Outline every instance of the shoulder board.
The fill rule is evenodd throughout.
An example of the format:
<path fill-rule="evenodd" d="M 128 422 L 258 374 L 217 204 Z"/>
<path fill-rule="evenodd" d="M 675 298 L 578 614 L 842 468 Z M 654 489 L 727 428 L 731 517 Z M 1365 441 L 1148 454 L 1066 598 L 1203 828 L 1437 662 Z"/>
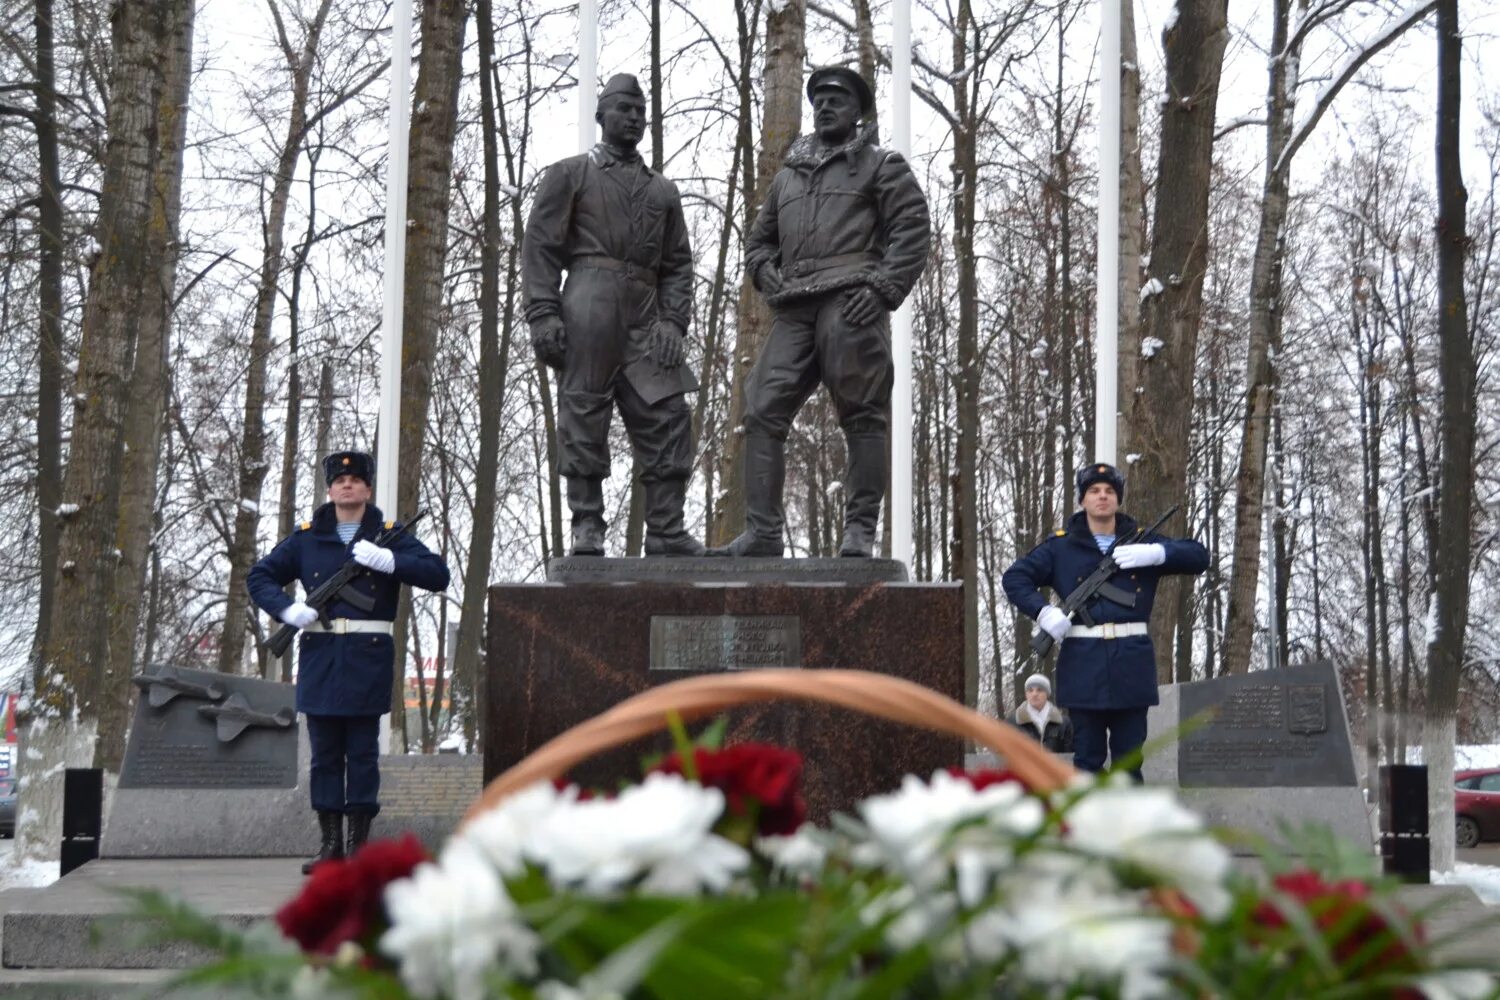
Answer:
<path fill-rule="evenodd" d="M 312 526 L 312 521 L 304 521 L 299 525 L 299 530 L 309 530 Z"/>
<path fill-rule="evenodd" d="M 1065 529 L 1057 529 L 1054 533 L 1054 537 L 1062 537 L 1066 536 L 1067 532 Z"/>
<path fill-rule="evenodd" d="M 387 521 L 383 524 L 386 530 L 392 529 L 395 525 L 396 521 Z"/>

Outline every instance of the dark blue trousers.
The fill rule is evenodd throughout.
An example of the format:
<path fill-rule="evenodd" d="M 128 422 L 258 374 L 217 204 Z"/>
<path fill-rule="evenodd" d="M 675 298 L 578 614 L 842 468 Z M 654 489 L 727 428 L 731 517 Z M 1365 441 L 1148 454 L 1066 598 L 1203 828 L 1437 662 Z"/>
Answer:
<path fill-rule="evenodd" d="M 1112 766 L 1118 766 L 1121 760 L 1139 749 L 1146 742 L 1148 708 L 1138 708 L 1105 710 L 1070 708 L 1068 712 L 1074 727 L 1074 764 L 1080 771 L 1098 772 L 1105 769 L 1106 754 Z M 1129 772 L 1138 783 L 1143 780 L 1138 766 Z"/>
<path fill-rule="evenodd" d="M 310 715 L 306 715 L 311 751 L 310 778 L 311 804 L 314 810 L 341 813 L 361 813 L 373 816 L 379 812 L 378 715 L 346 716 Z"/>

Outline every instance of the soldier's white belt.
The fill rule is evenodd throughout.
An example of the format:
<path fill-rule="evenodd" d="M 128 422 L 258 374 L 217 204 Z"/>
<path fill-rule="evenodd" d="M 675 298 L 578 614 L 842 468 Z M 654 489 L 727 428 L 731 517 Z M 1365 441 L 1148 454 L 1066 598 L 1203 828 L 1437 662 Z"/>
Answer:
<path fill-rule="evenodd" d="M 367 620 L 354 620 L 343 618 L 332 619 L 331 627 L 324 627 L 320 621 L 305 627 L 302 631 L 315 634 L 334 634 L 367 633 L 393 635 L 394 623 L 389 621 Z"/>
<path fill-rule="evenodd" d="M 1149 634 L 1149 624 L 1142 622 L 1131 623 L 1107 623 L 1095 626 L 1072 626 L 1066 634 L 1065 638 L 1089 638 L 1112 639 Z"/>

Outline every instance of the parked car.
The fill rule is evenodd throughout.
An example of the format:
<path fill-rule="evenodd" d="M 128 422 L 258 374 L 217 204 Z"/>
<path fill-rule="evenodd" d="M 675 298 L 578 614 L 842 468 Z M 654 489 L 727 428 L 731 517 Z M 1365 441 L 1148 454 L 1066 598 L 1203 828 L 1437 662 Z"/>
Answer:
<path fill-rule="evenodd" d="M 16 804 L 16 779 L 12 777 L 0 777 L 0 837 L 13 837 L 15 832 Z"/>
<path fill-rule="evenodd" d="M 1458 771 L 1455 777 L 1456 841 L 1459 848 L 1474 848 L 1482 841 L 1500 840 L 1500 769 Z"/>

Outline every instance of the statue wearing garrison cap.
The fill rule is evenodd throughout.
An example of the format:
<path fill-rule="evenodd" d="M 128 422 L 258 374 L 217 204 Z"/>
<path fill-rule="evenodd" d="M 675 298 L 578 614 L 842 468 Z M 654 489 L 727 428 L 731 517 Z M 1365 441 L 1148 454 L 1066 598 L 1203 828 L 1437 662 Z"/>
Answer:
<path fill-rule="evenodd" d="M 603 137 L 588 153 L 557 161 L 543 175 L 527 225 L 522 248 L 523 302 L 534 349 L 541 360 L 558 371 L 558 452 L 572 519 L 572 555 L 604 555 L 603 481 L 611 469 L 608 435 L 612 412 L 618 407 L 641 467 L 645 491 L 646 555 L 685 556 L 702 554 L 703 548 L 683 527 L 683 504 L 692 461 L 691 413 L 683 394 L 698 387 L 683 361 L 693 293 L 692 255 L 677 186 L 646 165 L 636 150 L 646 125 L 644 95 L 635 77 L 622 74 L 610 78 L 600 95 L 596 115 Z"/>
<path fill-rule="evenodd" d="M 873 131 L 858 126 L 874 109 L 873 92 L 856 71 L 828 66 L 811 73 L 806 90 L 813 107 L 815 132 L 794 141 L 747 237 L 745 268 L 774 312 L 772 328 L 745 386 L 745 437 L 746 531 L 714 555 L 779 556 L 783 554 L 784 443 L 795 415 L 821 381 L 828 389 L 845 435 L 848 456 L 844 531 L 840 556 L 870 557 L 886 482 L 888 406 L 894 379 L 888 318 L 910 292 L 926 264 L 930 221 L 925 200 L 906 161 L 898 153 L 875 146 Z"/>

